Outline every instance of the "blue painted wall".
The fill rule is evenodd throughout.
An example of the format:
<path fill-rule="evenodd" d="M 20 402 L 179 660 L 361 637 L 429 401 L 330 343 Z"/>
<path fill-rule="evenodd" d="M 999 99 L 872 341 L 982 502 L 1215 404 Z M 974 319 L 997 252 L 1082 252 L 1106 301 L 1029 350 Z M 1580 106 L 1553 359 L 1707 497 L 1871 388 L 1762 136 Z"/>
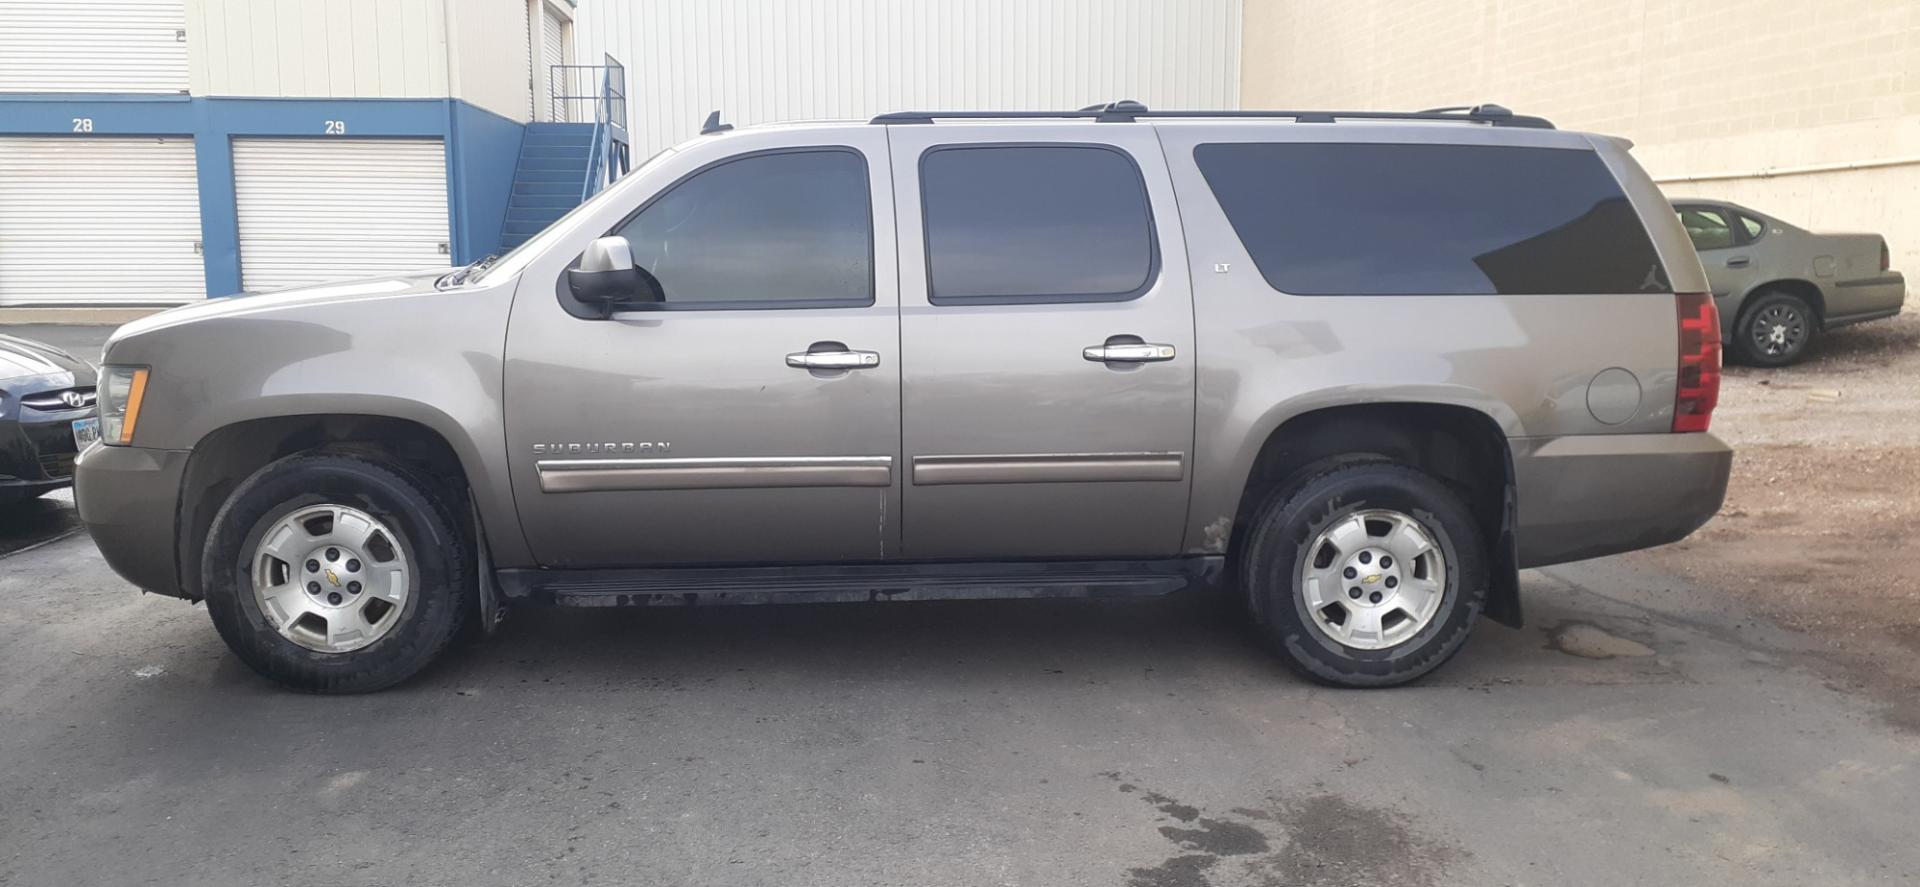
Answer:
<path fill-rule="evenodd" d="M 456 99 L 310 99 L 84 95 L 0 95 L 0 135 L 73 135 L 76 119 L 91 120 L 91 135 L 189 136 L 194 137 L 207 288 L 210 296 L 240 293 L 240 268 L 231 140 L 236 137 L 327 137 L 327 121 L 343 122 L 345 138 L 391 137 L 440 138 L 445 146 L 453 261 L 468 263 L 497 250 L 524 125 Z"/>
<path fill-rule="evenodd" d="M 525 125 L 461 101 L 451 102 L 450 134 L 446 142 L 450 152 L 448 183 L 450 196 L 457 193 L 460 199 L 450 201 L 455 262 L 464 264 L 501 251 L 501 237 Z"/>

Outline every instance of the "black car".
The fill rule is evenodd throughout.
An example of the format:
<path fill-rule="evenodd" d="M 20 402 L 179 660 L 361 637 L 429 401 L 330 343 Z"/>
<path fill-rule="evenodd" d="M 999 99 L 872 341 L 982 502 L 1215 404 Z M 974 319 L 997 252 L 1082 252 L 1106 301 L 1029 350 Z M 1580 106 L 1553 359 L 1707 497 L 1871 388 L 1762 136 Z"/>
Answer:
<path fill-rule="evenodd" d="M 96 371 L 92 365 L 50 345 L 0 334 L 0 504 L 18 501 L 71 485 L 75 457 L 81 445 L 97 438 Z"/>

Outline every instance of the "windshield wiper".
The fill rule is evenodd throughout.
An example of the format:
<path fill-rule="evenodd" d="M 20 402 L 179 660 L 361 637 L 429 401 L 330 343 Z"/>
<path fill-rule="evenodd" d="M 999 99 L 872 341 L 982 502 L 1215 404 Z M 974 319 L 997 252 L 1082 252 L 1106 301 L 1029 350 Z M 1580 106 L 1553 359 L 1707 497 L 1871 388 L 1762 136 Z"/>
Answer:
<path fill-rule="evenodd" d="M 437 287 L 456 286 L 463 284 L 475 274 L 488 268 L 500 258 L 500 254 L 494 253 L 486 256 L 479 260 L 445 275 L 437 283 Z"/>

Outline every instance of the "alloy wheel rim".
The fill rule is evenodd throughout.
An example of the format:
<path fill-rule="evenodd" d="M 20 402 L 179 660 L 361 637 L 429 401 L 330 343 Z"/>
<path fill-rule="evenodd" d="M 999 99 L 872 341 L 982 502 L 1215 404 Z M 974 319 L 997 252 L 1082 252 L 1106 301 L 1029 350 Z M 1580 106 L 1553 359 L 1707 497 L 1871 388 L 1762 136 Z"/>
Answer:
<path fill-rule="evenodd" d="M 279 635 L 306 649 L 324 653 L 346 653 L 366 647 L 388 634 L 399 622 L 410 592 L 410 570 L 398 536 L 381 521 L 360 509 L 330 504 L 301 508 L 277 520 L 261 538 L 250 561 L 255 601 Z"/>
<path fill-rule="evenodd" d="M 1369 509 L 1346 516 L 1321 531 L 1306 548 L 1299 581 L 1301 595 L 1314 624 L 1332 640 L 1344 646 L 1364 650 L 1384 649 L 1404 642 L 1428 626 L 1437 615 L 1446 592 L 1446 562 L 1435 537 L 1415 517 L 1390 509 Z"/>
<path fill-rule="evenodd" d="M 1774 304 L 1768 306 L 1757 313 L 1751 326 L 1750 333 L 1755 346 L 1768 356 L 1776 357 L 1795 352 L 1805 342 L 1807 329 L 1806 320 L 1801 312 L 1787 305 Z"/>

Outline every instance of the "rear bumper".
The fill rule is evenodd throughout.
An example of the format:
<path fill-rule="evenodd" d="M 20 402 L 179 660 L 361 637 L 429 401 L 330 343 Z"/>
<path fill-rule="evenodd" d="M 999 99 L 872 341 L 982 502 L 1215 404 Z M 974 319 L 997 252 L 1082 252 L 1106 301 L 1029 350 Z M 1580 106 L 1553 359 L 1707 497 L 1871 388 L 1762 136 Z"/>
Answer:
<path fill-rule="evenodd" d="M 79 515 L 108 564 L 124 578 L 146 591 L 183 598 L 177 553 L 177 505 L 189 452 L 94 444 L 81 453 L 76 463 L 74 498 Z"/>
<path fill-rule="evenodd" d="M 1517 499 L 1516 539 L 1520 567 L 1536 567 L 1657 546 L 1684 538 L 1715 515 L 1724 500 L 1733 454 L 1725 443 L 1708 433 L 1592 435 L 1512 439 Z"/>
<path fill-rule="evenodd" d="M 1833 284 L 1828 299 L 1828 314 L 1824 321 L 1824 328 L 1829 329 L 1897 315 L 1904 304 L 1906 289 L 1903 275 L 1898 272 L 1887 272 L 1874 277 L 1843 281 Z"/>

